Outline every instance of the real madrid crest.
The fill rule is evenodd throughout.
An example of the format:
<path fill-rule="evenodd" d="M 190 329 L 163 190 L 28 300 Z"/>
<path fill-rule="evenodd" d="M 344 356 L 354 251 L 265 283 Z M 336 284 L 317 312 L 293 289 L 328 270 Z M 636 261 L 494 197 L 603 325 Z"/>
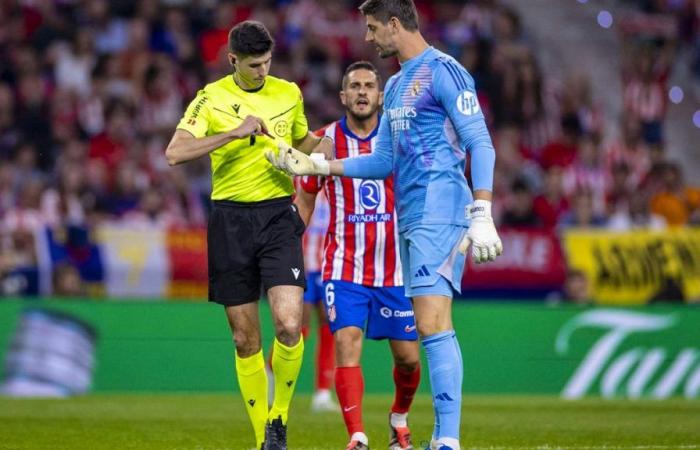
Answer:
<path fill-rule="evenodd" d="M 421 85 L 419 80 L 417 80 L 413 83 L 411 92 L 412 96 L 416 97 L 419 94 Z"/>

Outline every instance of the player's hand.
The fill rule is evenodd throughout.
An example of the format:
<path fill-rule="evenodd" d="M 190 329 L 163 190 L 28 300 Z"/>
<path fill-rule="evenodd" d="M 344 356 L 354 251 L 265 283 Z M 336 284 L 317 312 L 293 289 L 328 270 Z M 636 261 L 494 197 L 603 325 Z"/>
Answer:
<path fill-rule="evenodd" d="M 330 171 L 330 167 L 323 154 L 319 153 L 315 153 L 308 155 L 293 148 L 282 142 L 278 144 L 280 153 L 279 154 L 283 159 L 283 169 L 289 174 L 294 176 L 315 175 L 329 175 Z"/>
<path fill-rule="evenodd" d="M 278 149 L 274 150 L 266 151 L 265 156 L 272 166 L 279 170 L 285 171 L 284 161 L 284 157 L 289 146 L 284 143 L 280 141 L 278 144 Z"/>
<path fill-rule="evenodd" d="M 233 136 L 237 138 L 244 138 L 250 136 L 255 136 L 264 134 L 268 132 L 267 128 L 264 122 L 261 118 L 254 116 L 248 115 L 239 126 L 232 131 Z"/>
<path fill-rule="evenodd" d="M 459 250 L 461 253 L 466 255 L 470 244 L 472 245 L 472 253 L 474 261 L 477 264 L 488 261 L 492 261 L 503 252 L 503 246 L 494 224 L 491 214 L 491 202 L 484 200 L 475 200 L 474 204 L 470 209 L 470 213 L 471 223 L 467 233 L 460 243 Z"/>

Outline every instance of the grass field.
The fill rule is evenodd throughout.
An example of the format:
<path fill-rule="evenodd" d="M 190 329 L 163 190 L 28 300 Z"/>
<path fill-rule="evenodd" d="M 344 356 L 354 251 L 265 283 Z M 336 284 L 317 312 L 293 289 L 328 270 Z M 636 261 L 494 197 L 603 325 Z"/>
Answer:
<path fill-rule="evenodd" d="M 254 444 L 249 424 L 238 395 L 96 395 L 66 400 L 17 400 L 0 398 L 0 449 L 85 450 L 107 449 L 232 450 L 250 449 Z M 570 402 L 544 397 L 466 397 L 463 402 L 462 449 L 640 449 L 700 449 L 700 402 L 680 400 L 660 401 L 619 401 L 589 400 Z M 339 413 L 310 414 L 309 397 L 300 395 L 295 401 L 290 419 L 289 449 L 343 450 L 347 440 Z M 387 410 L 391 400 L 390 396 L 368 396 L 365 400 L 365 420 L 373 450 L 387 448 Z M 432 410 L 429 397 L 417 397 L 410 419 L 415 444 L 429 439 L 432 421 Z"/>

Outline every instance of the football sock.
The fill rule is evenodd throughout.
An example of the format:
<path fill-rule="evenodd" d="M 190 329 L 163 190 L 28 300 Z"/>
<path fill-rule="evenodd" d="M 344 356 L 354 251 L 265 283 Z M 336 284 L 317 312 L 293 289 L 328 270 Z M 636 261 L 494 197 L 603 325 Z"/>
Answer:
<path fill-rule="evenodd" d="M 254 430 L 256 441 L 256 448 L 259 448 L 264 439 L 265 427 L 268 416 L 268 399 L 267 374 L 265 368 L 265 362 L 262 349 L 259 352 L 249 357 L 241 358 L 236 352 L 235 363 L 239 387 L 245 403 L 246 409 Z"/>
<path fill-rule="evenodd" d="M 396 366 L 394 366 L 393 373 L 393 377 L 395 385 L 395 396 L 393 404 L 390 412 L 403 414 L 407 413 L 410 407 L 419 384 L 420 380 L 420 364 L 418 364 L 414 370 L 409 372 L 402 370 Z"/>
<path fill-rule="evenodd" d="M 364 388 L 364 384 L 362 370 L 358 365 L 353 367 L 338 367 L 335 371 L 335 386 L 337 395 L 342 411 L 344 421 L 349 435 L 353 435 L 355 433 L 364 432 L 362 420 L 362 401 Z"/>
<path fill-rule="evenodd" d="M 333 335 L 330 330 L 327 324 L 320 327 L 318 332 L 319 337 L 316 366 L 316 390 L 330 390 L 334 374 L 335 359 L 334 355 L 335 347 Z"/>
<path fill-rule="evenodd" d="M 461 354 L 454 330 L 450 330 L 422 338 L 422 344 L 425 349 L 435 413 L 435 427 L 433 435 L 434 439 L 447 438 L 459 439 L 459 431 L 461 408 L 461 394 L 463 371 Z"/>
<path fill-rule="evenodd" d="M 273 347 L 272 368 L 274 376 L 275 388 L 275 397 L 268 416 L 271 421 L 281 416 L 282 423 L 286 425 L 288 417 L 289 408 L 296 384 L 302 362 L 304 346 L 304 340 L 300 337 L 299 342 L 291 347 L 287 347 L 276 339 L 274 341 Z"/>

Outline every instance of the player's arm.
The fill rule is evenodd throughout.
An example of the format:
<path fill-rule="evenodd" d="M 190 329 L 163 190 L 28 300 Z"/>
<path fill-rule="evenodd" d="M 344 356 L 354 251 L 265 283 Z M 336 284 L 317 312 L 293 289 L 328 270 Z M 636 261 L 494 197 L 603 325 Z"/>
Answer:
<path fill-rule="evenodd" d="M 377 142 L 372 154 L 338 160 L 328 161 L 314 155 L 308 156 L 291 148 L 281 148 L 277 166 L 294 175 L 320 175 L 343 176 L 368 179 L 385 179 L 391 174 L 393 166 L 393 148 L 388 120 L 384 116 L 381 121 L 377 136 Z M 277 156 L 268 154 L 268 158 L 274 164 L 273 159 Z"/>
<path fill-rule="evenodd" d="M 297 188 L 294 202 L 297 207 L 300 216 L 304 222 L 307 227 L 315 208 L 315 203 L 318 192 L 315 189 L 309 190 L 304 184 L 307 180 L 302 180 Z"/>
<path fill-rule="evenodd" d="M 333 149 L 333 140 L 327 136 L 318 136 L 310 132 L 308 132 L 302 139 L 293 141 L 293 147 L 306 154 L 315 153 L 320 153 L 324 155 L 326 159 L 330 159 Z"/>
<path fill-rule="evenodd" d="M 260 118 L 253 116 L 247 116 L 239 126 L 230 131 L 213 135 L 208 135 L 209 125 L 211 121 L 210 98 L 206 91 L 201 90 L 189 105 L 178 125 L 165 153 L 168 163 L 174 165 L 193 160 L 205 155 L 234 140 L 260 134 L 267 131 L 265 124 Z"/>
<path fill-rule="evenodd" d="M 436 97 L 446 111 L 457 133 L 461 147 L 471 153 L 471 170 L 474 195 L 474 202 L 470 209 L 470 227 L 466 236 L 460 244 L 460 251 L 465 254 L 471 243 L 474 261 L 478 263 L 493 260 L 502 253 L 502 244 L 494 225 L 491 213 L 493 178 L 495 163 L 495 151 L 481 110 L 477 98 L 473 79 L 463 67 L 456 63 L 448 62 L 435 68 L 433 81 Z"/>

